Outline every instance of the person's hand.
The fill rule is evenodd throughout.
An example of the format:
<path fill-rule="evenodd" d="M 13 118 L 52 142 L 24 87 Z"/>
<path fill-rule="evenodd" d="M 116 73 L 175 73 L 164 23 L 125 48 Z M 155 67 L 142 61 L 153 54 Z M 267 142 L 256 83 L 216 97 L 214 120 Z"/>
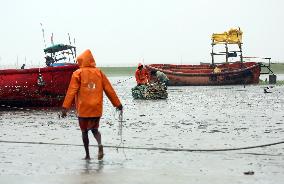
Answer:
<path fill-rule="evenodd" d="M 122 109 L 123 111 L 123 106 L 121 105 L 120 105 L 116 108 L 121 111 Z"/>
<path fill-rule="evenodd" d="M 67 116 L 67 109 L 63 108 L 61 112 L 61 117 L 64 118 Z"/>

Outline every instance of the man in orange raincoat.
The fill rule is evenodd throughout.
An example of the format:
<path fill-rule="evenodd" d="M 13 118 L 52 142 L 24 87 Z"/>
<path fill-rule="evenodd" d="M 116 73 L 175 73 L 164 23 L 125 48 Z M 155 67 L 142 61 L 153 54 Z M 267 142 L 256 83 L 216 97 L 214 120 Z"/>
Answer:
<path fill-rule="evenodd" d="M 104 92 L 114 107 L 116 107 L 120 110 L 122 110 L 122 105 L 113 88 L 109 81 L 105 75 L 100 69 L 96 68 L 95 60 L 90 50 L 87 50 L 77 57 L 77 61 L 79 68 L 72 75 L 68 90 L 66 94 L 65 99 L 63 103 L 62 117 L 66 117 L 68 109 L 70 109 L 72 103 L 75 99 L 76 108 L 80 127 L 82 134 L 82 138 L 86 154 L 85 159 L 90 159 L 89 150 L 89 144 L 88 131 L 91 130 L 98 144 L 98 159 L 101 160 L 104 155 L 103 151 L 103 147 L 101 143 L 101 135 L 99 131 L 98 132 L 100 117 L 102 116 L 103 102 L 103 92 Z"/>
<path fill-rule="evenodd" d="M 148 81 L 149 76 L 147 71 L 140 62 L 138 65 L 138 68 L 136 69 L 135 76 L 137 84 L 138 85 L 145 85 L 149 82 Z"/>

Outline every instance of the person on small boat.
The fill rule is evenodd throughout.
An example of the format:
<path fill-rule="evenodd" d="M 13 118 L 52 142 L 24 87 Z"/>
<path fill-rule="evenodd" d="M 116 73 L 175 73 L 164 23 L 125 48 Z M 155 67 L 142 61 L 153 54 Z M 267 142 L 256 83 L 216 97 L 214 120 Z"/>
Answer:
<path fill-rule="evenodd" d="M 21 69 L 24 69 L 25 68 L 25 64 L 24 63 L 21 67 Z"/>
<path fill-rule="evenodd" d="M 103 146 L 101 143 L 101 135 L 98 129 L 99 127 L 99 122 L 102 115 L 103 101 L 103 91 L 111 102 L 113 106 L 122 111 L 123 107 L 117 95 L 108 79 L 104 73 L 100 69 L 96 68 L 95 60 L 90 50 L 87 50 L 77 57 L 77 62 L 80 68 L 73 72 L 69 86 L 62 107 L 61 117 L 66 117 L 68 109 L 70 109 L 72 103 L 75 99 L 77 113 L 79 124 L 82 134 L 82 138 L 86 154 L 85 159 L 88 160 L 90 159 L 89 148 L 89 144 L 88 131 L 90 130 L 93 134 L 98 144 L 98 160 L 102 159 L 104 155 L 103 150 Z"/>
<path fill-rule="evenodd" d="M 222 70 L 220 70 L 222 69 L 216 66 L 213 71 L 213 73 L 221 73 Z"/>
<path fill-rule="evenodd" d="M 149 82 L 149 76 L 147 70 L 145 69 L 141 63 L 140 64 L 139 62 L 138 67 L 136 70 L 135 75 L 136 81 L 138 86 L 141 85 L 147 85 Z"/>
<path fill-rule="evenodd" d="M 53 58 L 47 55 L 45 58 L 46 58 L 46 64 L 47 66 L 51 66 L 55 61 Z"/>
<path fill-rule="evenodd" d="M 169 80 L 167 76 L 167 75 L 160 71 L 154 70 L 152 70 L 151 73 L 151 77 L 155 77 L 157 79 L 155 80 L 166 85 L 168 85 Z"/>

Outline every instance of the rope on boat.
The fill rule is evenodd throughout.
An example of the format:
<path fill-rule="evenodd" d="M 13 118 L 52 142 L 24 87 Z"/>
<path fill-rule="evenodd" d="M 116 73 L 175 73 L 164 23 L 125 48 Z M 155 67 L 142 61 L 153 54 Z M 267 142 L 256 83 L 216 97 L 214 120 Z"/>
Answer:
<path fill-rule="evenodd" d="M 243 147 L 231 148 L 209 149 L 189 149 L 173 148 L 153 147 L 145 147 L 125 146 L 117 146 L 109 145 L 105 145 L 103 146 L 109 148 L 113 148 L 117 149 L 119 148 L 126 149 L 138 150 L 157 151 L 163 151 L 182 152 L 224 152 L 228 151 L 245 150 L 259 148 L 267 147 L 282 144 L 284 144 L 284 141 L 281 141 L 272 143 L 266 144 L 259 145 Z M 35 144 L 48 145 L 67 146 L 84 146 L 80 144 L 61 143 L 41 142 L 18 141 L 12 141 L 0 140 L 0 143 L 5 143 L 24 144 Z"/>

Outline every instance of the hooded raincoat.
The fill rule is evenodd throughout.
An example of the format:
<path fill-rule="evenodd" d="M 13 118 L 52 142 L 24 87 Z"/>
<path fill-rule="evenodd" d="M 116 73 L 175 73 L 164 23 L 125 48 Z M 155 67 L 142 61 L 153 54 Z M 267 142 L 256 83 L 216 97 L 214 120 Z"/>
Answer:
<path fill-rule="evenodd" d="M 76 108 L 78 117 L 101 117 L 103 109 L 103 93 L 104 91 L 108 98 L 115 107 L 121 106 L 121 103 L 109 81 L 105 75 L 100 69 L 96 68 L 95 60 L 90 50 L 87 50 L 77 57 L 77 61 L 79 66 L 79 69 L 73 72 L 67 93 L 64 100 L 63 104 L 63 108 L 69 109 L 71 107 L 72 103 L 75 99 Z"/>
<path fill-rule="evenodd" d="M 135 72 L 135 76 L 137 84 L 140 85 L 144 85 L 148 83 L 148 80 L 149 76 L 147 70 L 144 68 L 143 67 L 140 71 L 139 68 L 139 67 L 144 66 L 140 63 L 139 62 L 138 67 Z"/>

